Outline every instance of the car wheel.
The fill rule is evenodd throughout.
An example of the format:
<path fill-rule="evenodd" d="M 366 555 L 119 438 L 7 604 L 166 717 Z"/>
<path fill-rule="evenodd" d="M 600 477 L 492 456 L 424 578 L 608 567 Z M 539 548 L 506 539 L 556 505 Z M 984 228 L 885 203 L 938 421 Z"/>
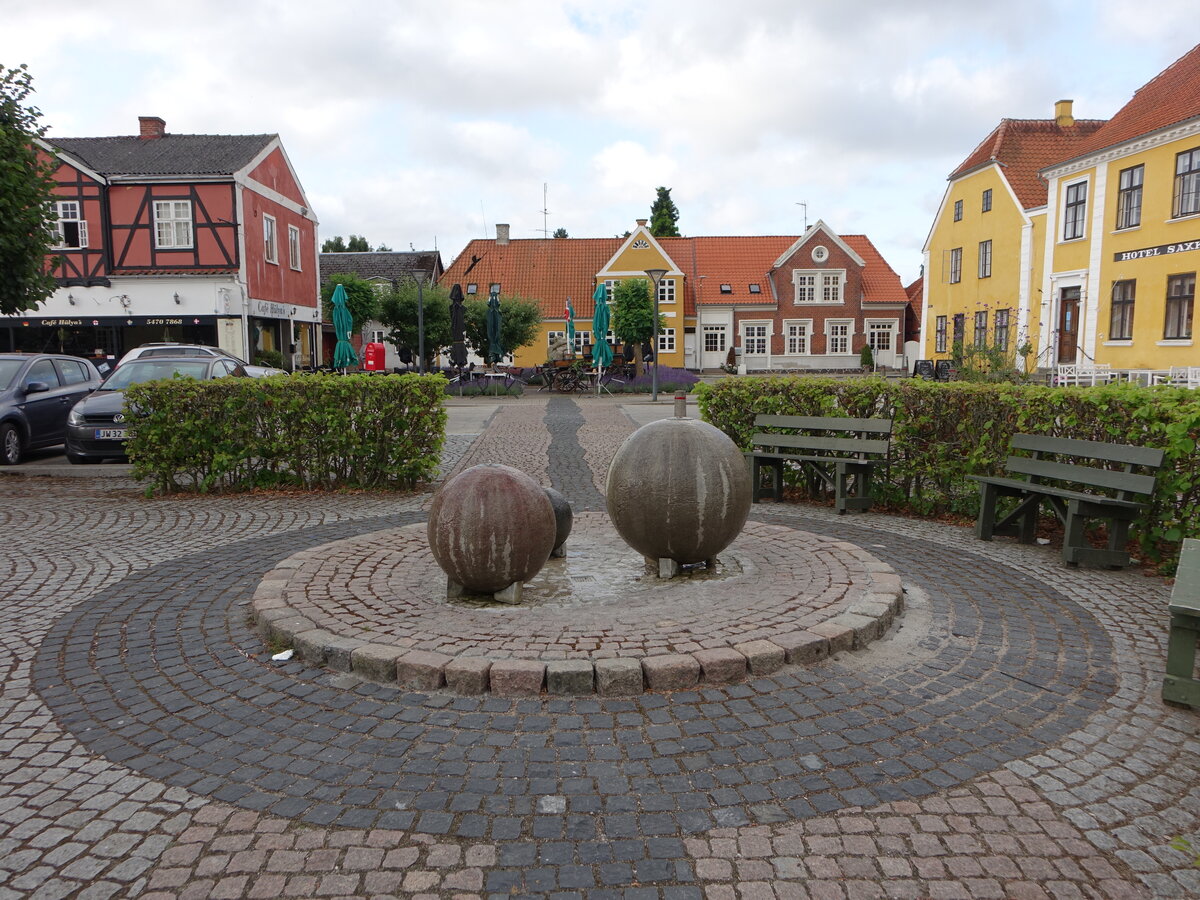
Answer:
<path fill-rule="evenodd" d="M 11 423 L 0 424 L 0 465 L 15 465 L 19 463 L 22 455 L 22 440 L 20 431 Z"/>
<path fill-rule="evenodd" d="M 66 454 L 66 458 L 70 464 L 74 464 L 76 465 L 86 463 L 87 461 L 85 457 L 81 455 L 68 452 Z"/>

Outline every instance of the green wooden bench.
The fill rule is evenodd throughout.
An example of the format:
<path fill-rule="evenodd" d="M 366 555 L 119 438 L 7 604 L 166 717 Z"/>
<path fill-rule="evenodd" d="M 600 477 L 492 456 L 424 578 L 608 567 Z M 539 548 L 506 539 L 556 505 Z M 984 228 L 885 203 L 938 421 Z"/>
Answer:
<path fill-rule="evenodd" d="M 1031 454 L 1009 456 L 1004 469 L 1011 477 L 970 476 L 981 487 L 981 505 L 975 534 L 982 540 L 991 540 L 994 535 L 1016 534 L 1023 543 L 1035 542 L 1038 511 L 1044 501 L 1064 525 L 1062 557 L 1070 565 L 1086 563 L 1118 568 L 1130 564 L 1125 548 L 1131 521 L 1147 506 L 1143 499 L 1153 494 L 1155 482 L 1154 472 L 1163 464 L 1163 450 L 1135 446 L 1023 434 L 1013 436 L 1010 449 Z M 1092 519 L 1106 520 L 1109 525 L 1107 549 L 1092 548 L 1086 540 L 1085 526 Z M 1018 498 L 1017 508 L 1001 517 L 997 500 L 1002 496 Z M 1121 470 L 1106 467 L 1113 464 L 1121 465 Z"/>
<path fill-rule="evenodd" d="M 777 501 L 783 499 L 783 472 L 785 463 L 798 463 L 806 476 L 809 487 L 814 493 L 823 486 L 833 490 L 836 511 L 841 515 L 848 509 L 866 510 L 871 507 L 870 484 L 874 468 L 888 459 L 892 420 L 839 417 L 812 417 L 781 415 L 757 415 L 754 424 L 756 431 L 751 438 L 752 449 L 746 454 L 751 466 L 753 502 L 758 503 L 763 492 L 761 473 L 765 467 L 771 474 L 770 494 Z"/>
<path fill-rule="evenodd" d="M 1200 708 L 1200 682 L 1197 678 L 1196 665 L 1197 642 L 1200 638 L 1200 539 L 1184 539 L 1175 582 L 1169 603 L 1170 621 L 1166 669 L 1161 695 L 1164 701 Z"/>

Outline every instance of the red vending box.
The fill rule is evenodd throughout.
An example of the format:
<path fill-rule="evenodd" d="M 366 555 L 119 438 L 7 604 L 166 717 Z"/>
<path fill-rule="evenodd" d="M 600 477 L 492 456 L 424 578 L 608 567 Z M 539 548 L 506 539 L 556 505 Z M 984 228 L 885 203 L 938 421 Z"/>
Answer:
<path fill-rule="evenodd" d="M 364 358 L 363 367 L 365 371 L 381 371 L 385 370 L 385 349 L 384 344 L 377 342 L 370 342 L 365 345 L 363 357 Z"/>

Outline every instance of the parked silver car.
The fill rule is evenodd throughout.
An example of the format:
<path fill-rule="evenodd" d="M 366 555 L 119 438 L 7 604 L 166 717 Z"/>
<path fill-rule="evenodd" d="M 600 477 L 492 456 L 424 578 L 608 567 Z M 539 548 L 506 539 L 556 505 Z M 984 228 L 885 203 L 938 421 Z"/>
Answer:
<path fill-rule="evenodd" d="M 263 377 L 273 375 L 287 374 L 285 370 L 273 367 L 250 364 L 219 348 L 203 345 L 162 342 L 144 344 L 127 352 L 119 361 L 118 366 L 134 359 L 149 357 L 226 357 L 241 366 L 248 377 Z"/>

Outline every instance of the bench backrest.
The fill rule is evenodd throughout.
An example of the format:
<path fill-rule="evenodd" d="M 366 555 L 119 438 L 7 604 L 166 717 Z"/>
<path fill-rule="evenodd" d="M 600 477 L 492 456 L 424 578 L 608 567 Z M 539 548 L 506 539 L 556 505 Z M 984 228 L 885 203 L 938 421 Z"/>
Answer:
<path fill-rule="evenodd" d="M 1200 539 L 1184 539 L 1169 605 L 1172 611 L 1181 611 L 1193 614 L 1200 614 Z"/>
<path fill-rule="evenodd" d="M 756 432 L 752 438 L 752 446 L 783 448 L 826 454 L 851 454 L 863 458 L 867 456 L 886 456 L 889 449 L 892 421 L 887 419 L 867 419 L 843 417 L 812 417 L 762 414 L 756 417 L 754 425 L 760 429 L 786 429 L 790 433 Z"/>
<path fill-rule="evenodd" d="M 1136 495 L 1150 495 L 1154 492 L 1155 475 L 1139 473 L 1135 469 L 1157 470 L 1162 464 L 1165 452 L 1159 449 L 1037 435 L 1017 434 L 1012 437 L 1011 449 L 1031 452 L 1032 456 L 1009 456 L 1006 465 L 1007 472 L 1028 475 L 1035 482 L 1045 479 L 1069 482 L 1115 491 L 1118 499 L 1131 500 Z M 1124 467 L 1120 470 L 1078 464 L 1073 460 L 1091 460 L 1101 463 L 1119 463 Z M 1058 462 L 1061 457 L 1070 457 L 1072 462 Z"/>

